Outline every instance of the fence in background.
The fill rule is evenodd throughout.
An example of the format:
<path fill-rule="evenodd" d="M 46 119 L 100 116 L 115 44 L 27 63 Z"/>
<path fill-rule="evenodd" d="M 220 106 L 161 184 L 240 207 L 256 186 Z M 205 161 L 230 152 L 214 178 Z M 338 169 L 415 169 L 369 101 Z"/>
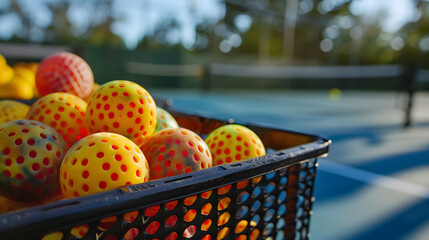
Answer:
<path fill-rule="evenodd" d="M 351 88 L 359 89 L 358 84 L 364 82 L 371 87 L 377 85 L 378 89 L 392 89 L 392 85 L 398 91 L 407 93 L 404 122 L 404 126 L 408 126 L 412 123 L 411 118 L 415 92 L 425 86 L 429 86 L 429 70 L 423 69 L 418 69 L 414 66 L 390 65 L 364 66 L 276 66 L 246 65 L 219 63 L 199 64 L 181 64 L 188 61 L 180 52 L 172 50 L 154 50 L 130 51 L 92 47 L 77 49 L 61 45 L 55 46 L 0 43 L 0 53 L 11 59 L 30 60 L 40 60 L 53 53 L 61 51 L 78 52 L 85 58 L 93 69 L 96 82 L 101 83 L 115 79 L 127 79 L 141 81 L 141 76 L 150 77 L 160 86 L 181 87 L 178 82 L 182 79 L 193 78 L 203 91 L 208 91 L 224 80 L 222 84 L 229 84 L 238 81 L 246 87 L 251 87 L 249 79 L 254 79 L 260 82 L 276 81 L 281 83 L 288 82 L 302 82 L 301 86 L 306 88 L 333 87 L 342 87 L 343 82 L 351 83 Z M 164 81 L 168 81 L 168 84 L 159 84 Z M 368 84 L 375 81 L 377 84 Z M 280 86 L 275 84 L 276 89 Z M 312 81 L 310 85 L 307 81 Z M 255 86 L 260 90 L 260 86 Z"/>
<path fill-rule="evenodd" d="M 54 53 L 59 52 L 73 52 L 73 49 L 70 47 L 62 45 L 51 45 L 53 46 L 44 45 L 20 44 L 16 43 L 0 43 L 0 53 L 8 58 L 17 59 L 25 59 L 29 60 L 42 59 L 47 56 Z"/>
<path fill-rule="evenodd" d="M 183 65 L 171 65 L 135 62 L 131 61 L 125 63 L 124 68 L 129 73 L 141 75 L 169 77 L 192 77 L 201 79 L 201 88 L 206 91 L 210 90 L 212 86 L 212 76 L 225 77 L 244 78 L 297 80 L 304 79 L 318 79 L 322 80 L 343 79 L 374 79 L 378 78 L 389 79 L 395 78 L 400 79 L 400 83 L 397 87 L 398 91 L 407 93 L 404 122 L 405 127 L 412 125 L 412 110 L 414 99 L 414 95 L 418 88 L 418 83 L 429 82 L 429 70 L 415 68 L 414 66 L 390 65 L 364 66 L 268 66 L 213 63 L 206 65 L 193 64 Z"/>

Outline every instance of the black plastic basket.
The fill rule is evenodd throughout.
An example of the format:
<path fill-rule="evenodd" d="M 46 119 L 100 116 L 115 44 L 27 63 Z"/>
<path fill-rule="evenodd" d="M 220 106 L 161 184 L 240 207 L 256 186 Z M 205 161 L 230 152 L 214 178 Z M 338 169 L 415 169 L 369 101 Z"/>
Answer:
<path fill-rule="evenodd" d="M 308 239 L 310 219 L 312 213 L 313 191 L 318 157 L 327 154 L 331 140 L 317 136 L 266 127 L 259 125 L 242 124 L 254 131 L 261 139 L 267 149 L 267 155 L 249 160 L 217 166 L 199 171 L 121 188 L 106 192 L 83 197 L 62 200 L 49 204 L 0 215 L 0 239 L 41 239 L 50 232 L 52 239 L 169 239 L 240 239 Z M 169 109 L 180 125 L 202 135 L 207 135 L 211 131 L 229 122 L 180 112 Z"/>

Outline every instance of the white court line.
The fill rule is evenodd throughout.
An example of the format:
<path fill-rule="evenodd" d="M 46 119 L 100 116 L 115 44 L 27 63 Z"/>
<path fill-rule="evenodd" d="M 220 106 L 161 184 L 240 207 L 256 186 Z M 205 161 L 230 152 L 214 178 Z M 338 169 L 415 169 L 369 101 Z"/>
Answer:
<path fill-rule="evenodd" d="M 351 179 L 374 185 L 385 188 L 413 195 L 424 198 L 429 199 L 429 188 L 418 184 L 412 183 L 398 179 L 367 171 L 348 166 L 345 165 L 324 160 L 325 161 L 320 161 L 318 169 L 322 171 L 341 176 Z"/>

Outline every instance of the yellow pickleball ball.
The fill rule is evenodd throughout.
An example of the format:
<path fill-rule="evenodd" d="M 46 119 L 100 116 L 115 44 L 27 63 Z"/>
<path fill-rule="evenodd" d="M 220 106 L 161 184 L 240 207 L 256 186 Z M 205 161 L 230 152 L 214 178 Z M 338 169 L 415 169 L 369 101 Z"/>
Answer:
<path fill-rule="evenodd" d="M 16 201 L 25 201 L 29 202 L 42 200 L 56 193 L 59 189 L 59 173 L 61 162 L 65 153 L 66 145 L 61 136 L 54 130 L 45 124 L 35 121 L 22 119 L 0 124 L 0 164 L 0 195 Z"/>
<path fill-rule="evenodd" d="M 5 84 L 0 87 L 0 98 L 22 99 L 26 99 L 28 100 L 33 98 L 35 93 L 34 90 L 34 86 L 28 82 L 28 80 L 22 78 L 17 76 L 12 79 L 12 80 Z"/>
<path fill-rule="evenodd" d="M 156 104 L 152 97 L 144 88 L 137 84 L 129 81 L 117 80 L 102 84 L 93 94 L 89 100 L 86 112 L 86 118 L 91 132 L 110 132 L 120 134 L 130 139 L 140 146 L 143 144 L 144 140 L 154 132 L 157 122 L 157 117 Z"/>
<path fill-rule="evenodd" d="M 214 166 L 226 163 L 234 162 L 262 156 L 266 154 L 266 152 L 263 144 L 259 137 L 251 130 L 243 126 L 235 124 L 228 124 L 230 125 L 225 125 L 216 129 L 208 135 L 205 141 L 209 147 L 211 152 Z"/>
<path fill-rule="evenodd" d="M 0 62 L 0 85 L 4 85 L 11 81 L 14 76 L 14 72 L 13 68 L 6 64 L 5 64 L 2 66 Z"/>
<path fill-rule="evenodd" d="M 52 93 L 44 96 L 37 100 L 30 108 L 26 117 L 27 119 L 39 121 L 50 126 L 60 134 L 64 138 L 69 148 L 76 142 L 89 134 L 89 129 L 86 122 L 85 115 L 87 104 L 86 102 L 77 96 L 69 93 L 61 92 L 56 93 Z"/>
<path fill-rule="evenodd" d="M 145 157 L 137 145 L 122 135 L 112 133 L 102 132 L 87 136 L 79 141 L 70 148 L 64 158 L 60 172 L 60 179 L 61 189 L 65 197 L 78 197 L 114 189 L 126 185 L 136 184 L 145 182 L 149 180 L 149 167 Z"/>
<path fill-rule="evenodd" d="M 12 100 L 1 100 L 0 103 L 0 124 L 15 120 L 24 119 L 25 119 L 27 113 L 28 113 L 30 106 L 20 102 Z"/>
<path fill-rule="evenodd" d="M 6 61 L 5 57 L 4 56 L 0 54 L 0 67 L 5 66 L 7 64 Z"/>

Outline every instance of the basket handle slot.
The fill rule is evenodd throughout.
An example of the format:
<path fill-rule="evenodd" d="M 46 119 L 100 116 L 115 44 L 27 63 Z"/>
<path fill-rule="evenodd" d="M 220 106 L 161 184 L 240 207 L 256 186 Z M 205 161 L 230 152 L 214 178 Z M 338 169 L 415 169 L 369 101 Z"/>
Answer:
<path fill-rule="evenodd" d="M 173 182 L 180 181 L 190 178 L 192 178 L 192 176 L 185 176 L 183 177 L 170 180 L 164 181 L 164 183 L 169 183 Z"/>
<path fill-rule="evenodd" d="M 76 205 L 80 204 L 80 201 L 74 201 L 70 202 L 66 202 L 58 205 L 53 206 L 49 206 L 41 209 L 41 211 L 49 211 L 60 208 Z"/>
<path fill-rule="evenodd" d="M 234 167 L 238 167 L 244 165 L 241 163 L 235 163 L 230 165 L 230 166 Z"/>

